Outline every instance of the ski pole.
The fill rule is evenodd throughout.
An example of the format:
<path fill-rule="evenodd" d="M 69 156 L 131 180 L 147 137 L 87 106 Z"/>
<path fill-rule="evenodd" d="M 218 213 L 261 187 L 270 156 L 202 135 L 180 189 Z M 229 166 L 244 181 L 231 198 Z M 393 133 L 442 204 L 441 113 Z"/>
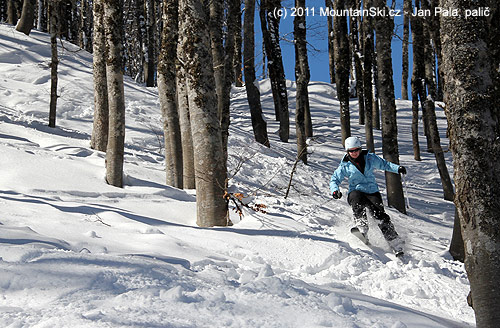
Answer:
<path fill-rule="evenodd" d="M 402 174 L 401 173 L 402 182 L 403 180 L 404 191 L 406 202 L 407 208 L 410 209 L 409 196 L 408 198 L 407 184 L 406 180 L 404 176 L 406 175 Z"/>

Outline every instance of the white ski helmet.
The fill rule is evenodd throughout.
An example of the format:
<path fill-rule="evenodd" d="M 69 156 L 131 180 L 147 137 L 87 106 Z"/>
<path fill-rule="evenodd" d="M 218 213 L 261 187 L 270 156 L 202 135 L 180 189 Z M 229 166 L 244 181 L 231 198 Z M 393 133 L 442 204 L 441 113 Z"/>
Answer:
<path fill-rule="evenodd" d="M 359 138 L 357 137 L 349 137 L 345 139 L 345 149 L 346 151 L 350 149 L 357 148 L 361 148 L 361 142 Z"/>

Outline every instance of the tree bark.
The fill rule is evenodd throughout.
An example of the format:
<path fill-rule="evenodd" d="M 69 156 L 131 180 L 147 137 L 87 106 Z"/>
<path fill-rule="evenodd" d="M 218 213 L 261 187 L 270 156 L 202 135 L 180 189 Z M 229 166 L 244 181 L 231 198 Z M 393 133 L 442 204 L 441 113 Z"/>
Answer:
<path fill-rule="evenodd" d="M 500 274 L 500 221 L 497 216 L 500 211 L 500 128 L 498 68 L 495 64 L 490 47 L 490 32 L 498 26 L 488 24 L 488 18 L 484 16 L 472 17 L 468 19 L 441 16 L 441 20 L 445 82 L 445 99 L 450 130 L 450 138 L 454 164 L 454 177 L 456 188 L 455 202 L 460 216 L 465 247 L 465 266 L 471 286 L 471 292 L 477 327 L 497 327 L 500 322 L 500 303 L 498 297 Z M 465 9 L 474 9 L 487 7 L 490 3 L 484 0 L 476 1 L 442 0 L 441 6 L 445 8 L 456 8 L 463 13 Z"/>
<path fill-rule="evenodd" d="M 307 137 L 306 126 L 306 117 L 309 110 L 308 85 L 310 79 L 310 75 L 307 52 L 306 29 L 306 15 L 297 15 L 294 19 L 294 32 L 295 54 L 295 76 L 297 85 L 296 96 L 296 113 L 295 117 L 296 123 L 297 149 L 297 159 L 302 160 L 304 164 L 307 164 L 307 145 L 306 141 Z M 306 0 L 295 0 L 295 8 L 305 8 L 306 4 Z"/>
<path fill-rule="evenodd" d="M 16 25 L 18 21 L 18 18 L 16 6 L 16 2 L 13 0 L 7 0 L 7 23 L 11 25 Z"/>
<path fill-rule="evenodd" d="M 58 29 L 58 2 L 55 0 L 50 0 L 49 3 L 50 29 L 51 51 L 51 61 L 50 65 L 51 69 L 51 85 L 49 117 L 49 127 L 55 128 L 56 126 L 57 98 L 58 98 L 57 92 L 58 80 L 58 62 L 59 64 L 58 55 L 57 43 Z"/>
<path fill-rule="evenodd" d="M 146 21 L 146 33 L 147 37 L 145 41 L 147 41 L 146 44 L 145 62 L 144 63 L 145 67 L 144 70 L 145 78 L 144 78 L 147 87 L 155 87 L 155 49 L 156 45 L 155 36 L 156 26 L 155 3 L 153 0 L 144 0 L 145 7 Z"/>
<path fill-rule="evenodd" d="M 428 92 L 428 94 L 424 102 L 421 97 L 424 115 L 426 116 L 425 122 L 427 122 L 428 126 L 427 130 L 429 135 L 428 137 L 435 157 L 441 181 L 445 200 L 453 201 L 454 193 L 453 187 L 449 173 L 446 164 L 442 147 L 441 146 L 435 110 L 435 100 L 437 96 L 437 90 L 435 80 L 435 54 L 430 42 L 424 42 L 425 70 L 425 86 Z M 424 39 L 432 40 L 433 30 L 432 20 L 424 20 Z M 429 9 L 428 4 L 424 1 L 423 9 Z"/>
<path fill-rule="evenodd" d="M 24 0 L 23 3 L 22 13 L 20 18 L 18 22 L 17 23 L 16 30 L 23 33 L 27 35 L 29 35 L 33 27 L 35 8 L 35 0 Z M 54 0 L 49 0 L 52 1 L 56 1 Z"/>
<path fill-rule="evenodd" d="M 412 137 L 414 157 L 417 161 L 421 161 L 418 132 L 419 112 L 419 100 L 425 99 L 425 92 L 423 89 L 424 83 L 422 82 L 424 78 L 424 54 L 423 25 L 420 17 L 412 15 L 410 19 L 411 23 L 412 38 L 413 44 L 413 65 L 411 81 L 412 103 Z M 415 0 L 415 8 L 420 10 L 420 0 Z"/>
<path fill-rule="evenodd" d="M 109 115 L 108 96 L 106 70 L 106 44 L 104 28 L 104 5 L 102 0 L 94 0 L 93 5 L 94 28 L 93 37 L 93 70 L 94 92 L 94 113 L 93 128 L 91 140 L 91 148 L 96 150 L 105 152 L 107 147 L 109 124 Z"/>
<path fill-rule="evenodd" d="M 236 87 L 243 87 L 243 78 L 242 55 L 242 19 L 241 0 L 229 0 L 232 1 L 237 1 L 237 6 L 238 8 L 236 12 L 237 13 L 236 20 L 237 24 L 234 25 L 236 29 L 234 35 L 235 49 L 233 62 L 234 78 Z"/>
<path fill-rule="evenodd" d="M 402 55 L 402 71 L 401 90 L 402 100 L 408 100 L 408 88 L 409 66 L 409 56 L 408 51 L 410 28 L 410 17 L 412 13 L 412 0 L 404 0 L 403 7 L 403 16 L 404 14 L 403 23 L 403 32 Z"/>
<path fill-rule="evenodd" d="M 136 54 L 130 57 L 129 61 L 130 73 L 136 82 L 141 83 L 145 83 L 145 75 L 148 74 L 144 71 L 147 65 L 145 61 L 147 48 L 146 46 L 147 42 L 146 24 L 145 17 L 146 17 L 144 0 L 135 0 L 134 16 L 135 26 L 137 27 L 137 31 L 133 31 L 132 33 L 134 40 L 129 44 L 129 48 L 132 48 L 127 52 L 133 52 Z"/>
<path fill-rule="evenodd" d="M 352 54 L 354 65 L 354 75 L 356 83 L 356 92 L 358 100 L 358 110 L 359 116 L 358 123 L 363 126 L 365 122 L 364 103 L 363 72 L 362 60 L 362 56 L 360 47 L 359 36 L 359 17 L 353 16 L 350 20 L 351 34 Z M 355 0 L 353 9 L 360 9 L 361 4 L 359 0 Z"/>
<path fill-rule="evenodd" d="M 373 35 L 372 18 L 369 16 L 365 16 L 362 23 L 363 45 L 363 83 L 365 106 L 364 104 L 365 112 L 365 128 L 366 148 L 373 152 L 375 151 L 373 134 L 372 115 L 373 98 L 372 81 L 372 73 L 374 49 L 373 48 Z M 371 0 L 363 1 L 363 9 L 369 10 L 369 9 L 372 4 Z"/>
<path fill-rule="evenodd" d="M 461 231 L 461 226 L 459 214 L 457 208 L 455 208 L 454 227 L 451 241 L 449 251 L 453 258 L 455 260 L 459 261 L 463 263 L 465 259 L 465 252 L 463 239 Z"/>
<path fill-rule="evenodd" d="M 332 16 L 328 15 L 327 16 L 328 42 L 328 51 L 329 65 L 330 83 L 334 84 L 336 83 L 335 76 L 335 62 L 334 51 L 335 47 L 334 38 L 334 29 L 333 20 Z M 333 9 L 333 5 L 332 0 L 325 0 L 325 6 L 328 10 Z"/>
<path fill-rule="evenodd" d="M 177 74 L 176 79 L 177 104 L 181 134 L 182 151 L 183 161 L 183 188 L 188 189 L 196 189 L 195 179 L 194 156 L 193 140 L 192 137 L 189 105 L 188 101 L 186 73 L 184 65 L 186 61 L 185 55 L 182 52 L 178 44 L 177 51 L 178 60 L 176 63 L 176 70 Z"/>
<path fill-rule="evenodd" d="M 347 22 L 345 15 L 336 15 L 333 20 L 334 22 L 334 38 L 335 48 L 334 52 L 335 56 L 335 68 L 336 76 L 337 96 L 340 103 L 340 119 L 341 123 L 342 143 L 347 137 L 351 136 L 350 120 L 349 105 L 349 69 L 350 65 L 349 56 L 349 48 Z M 334 4 L 335 11 L 342 10 L 346 8 L 344 0 L 336 0 Z"/>
<path fill-rule="evenodd" d="M 224 72 L 224 52 L 222 31 L 223 19 L 223 0 L 210 0 L 208 4 L 210 16 L 209 23 L 209 31 L 211 43 L 211 49 L 213 61 L 213 66 L 215 81 L 215 86 L 217 98 L 219 120 L 223 119 L 222 118 L 223 107 L 225 103 L 224 96 L 225 96 L 224 89 L 224 81 L 225 77 Z"/>
<path fill-rule="evenodd" d="M 373 91 L 372 92 L 373 96 L 372 119 L 372 124 L 374 129 L 379 130 L 381 129 L 380 120 L 380 110 L 379 101 L 380 103 L 379 94 L 379 89 L 378 82 L 379 78 L 378 73 L 377 55 L 375 52 L 374 56 L 375 56 L 373 63 L 372 76 L 372 87 Z"/>
<path fill-rule="evenodd" d="M 123 187 L 123 173 L 124 151 L 125 129 L 125 102 L 122 65 L 123 59 L 122 55 L 123 43 L 122 37 L 123 23 L 122 15 L 123 13 L 122 0 L 104 0 L 104 27 L 106 40 L 107 56 L 106 71 L 107 81 L 109 112 L 109 131 L 106 155 L 106 180 L 108 184 L 118 187 Z"/>
<path fill-rule="evenodd" d="M 254 134 L 256 141 L 268 147 L 270 146 L 267 134 L 267 124 L 263 118 L 260 97 L 260 92 L 255 83 L 257 83 L 255 75 L 254 54 L 254 22 L 255 0 L 245 0 L 244 33 L 244 48 L 243 52 L 244 60 L 244 68 L 245 84 L 251 115 Z"/>
<path fill-rule="evenodd" d="M 204 32 L 208 30 L 208 15 L 201 0 L 179 0 L 179 17 L 181 18 L 179 32 L 181 52 L 185 55 L 185 62 L 186 76 L 194 152 L 194 164 L 196 177 L 197 223 L 200 227 L 223 226 L 228 225 L 227 210 L 227 205 L 223 197 L 225 192 L 226 177 L 220 127 L 217 110 L 217 97 L 215 91 L 215 83 L 209 36 Z"/>
<path fill-rule="evenodd" d="M 224 51 L 225 55 L 224 60 L 224 75 L 223 98 L 223 103 L 220 121 L 224 156 L 224 162 L 227 166 L 228 152 L 228 143 L 230 119 L 230 98 L 232 83 L 235 82 L 235 78 L 233 66 L 236 51 L 235 46 L 236 34 L 240 32 L 241 28 L 241 20 L 237 20 L 240 9 L 241 0 L 228 0 L 227 29 L 227 34 Z"/>
<path fill-rule="evenodd" d="M 275 17 L 274 12 L 281 7 L 280 0 L 262 0 L 260 9 L 261 25 L 265 50 L 268 60 L 268 67 L 275 109 L 276 119 L 280 122 L 279 135 L 282 142 L 287 142 L 289 138 L 289 117 L 288 100 L 285 75 L 283 65 L 281 50 L 279 42 L 279 17 Z"/>
<path fill-rule="evenodd" d="M 158 67 L 158 89 L 163 121 L 165 146 L 166 174 L 166 183 L 171 186 L 179 188 L 183 188 L 183 169 L 181 135 L 176 96 L 176 51 L 178 39 L 178 4 L 177 0 L 163 0 L 163 22 L 162 41 Z"/>
<path fill-rule="evenodd" d="M 391 47 L 392 35 L 394 27 L 394 23 L 393 19 L 388 13 L 389 9 L 382 0 L 375 0 L 374 4 L 378 9 L 388 14 L 377 16 L 375 20 L 376 30 L 377 65 L 379 78 L 378 83 L 380 99 L 382 110 L 382 138 L 383 158 L 393 163 L 399 164 L 399 154 L 397 136 L 397 131 L 396 108 L 394 90 Z M 402 213 L 406 214 L 406 208 L 400 175 L 389 172 L 385 172 L 387 191 L 388 205 L 393 207 Z"/>

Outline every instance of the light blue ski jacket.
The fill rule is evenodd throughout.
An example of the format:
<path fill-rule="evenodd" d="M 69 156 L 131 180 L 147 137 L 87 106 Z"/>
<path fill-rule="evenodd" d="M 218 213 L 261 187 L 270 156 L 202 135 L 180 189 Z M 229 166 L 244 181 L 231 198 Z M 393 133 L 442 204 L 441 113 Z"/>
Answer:
<path fill-rule="evenodd" d="M 340 185 L 346 176 L 348 178 L 349 186 L 348 194 L 349 192 L 356 190 L 366 193 L 374 193 L 379 191 L 379 189 L 375 179 L 374 169 L 378 169 L 395 173 L 398 173 L 399 165 L 390 162 L 374 154 L 365 150 L 359 155 L 365 157 L 365 163 L 364 174 L 349 160 L 348 155 L 345 155 L 338 167 L 334 172 L 330 180 L 330 187 L 331 193 L 338 190 Z"/>

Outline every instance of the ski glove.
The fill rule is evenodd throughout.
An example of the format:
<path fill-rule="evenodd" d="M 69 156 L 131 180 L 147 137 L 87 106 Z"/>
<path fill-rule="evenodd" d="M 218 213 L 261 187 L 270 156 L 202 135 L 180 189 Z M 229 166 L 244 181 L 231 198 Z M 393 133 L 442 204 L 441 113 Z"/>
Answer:
<path fill-rule="evenodd" d="M 406 175 L 407 173 L 407 171 L 405 167 L 404 166 L 400 166 L 398 169 L 398 173 Z"/>
<path fill-rule="evenodd" d="M 340 199 L 342 197 L 342 193 L 341 192 L 337 190 L 338 191 L 334 191 L 332 195 L 334 199 Z"/>

